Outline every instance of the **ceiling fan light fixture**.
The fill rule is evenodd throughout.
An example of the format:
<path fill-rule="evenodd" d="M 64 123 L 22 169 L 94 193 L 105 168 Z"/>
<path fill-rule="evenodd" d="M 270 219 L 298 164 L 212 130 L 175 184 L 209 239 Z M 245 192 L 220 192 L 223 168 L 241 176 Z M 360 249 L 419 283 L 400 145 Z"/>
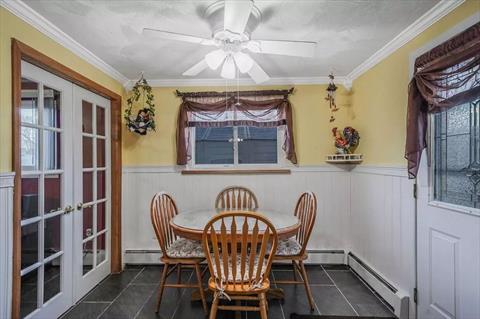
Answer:
<path fill-rule="evenodd" d="M 227 55 L 225 51 L 221 49 L 216 50 L 209 52 L 211 53 L 206 54 L 205 59 L 206 62 L 210 69 L 215 70 L 220 66 L 225 59 Z"/>
<path fill-rule="evenodd" d="M 234 79 L 236 74 L 236 68 L 235 63 L 232 57 L 230 56 L 228 56 L 225 60 L 225 62 L 222 68 L 221 75 L 223 78 L 230 79 Z"/>
<path fill-rule="evenodd" d="M 241 73 L 247 73 L 253 66 L 254 62 L 253 60 L 248 54 L 238 51 L 233 56 L 233 57 L 238 68 Z"/>

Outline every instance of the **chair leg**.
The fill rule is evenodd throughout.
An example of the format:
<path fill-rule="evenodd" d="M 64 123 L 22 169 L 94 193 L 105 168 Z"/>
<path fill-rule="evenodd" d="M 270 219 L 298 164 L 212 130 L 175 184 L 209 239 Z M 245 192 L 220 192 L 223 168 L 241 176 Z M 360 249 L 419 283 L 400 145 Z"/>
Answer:
<path fill-rule="evenodd" d="M 180 284 L 181 282 L 181 264 L 178 264 L 177 267 L 177 284 Z"/>
<path fill-rule="evenodd" d="M 210 313 L 209 319 L 216 319 L 216 316 L 218 307 L 219 299 L 215 296 L 213 300 L 211 308 Z"/>
<path fill-rule="evenodd" d="M 310 287 L 307 274 L 303 261 L 299 261 L 299 263 L 301 274 L 303 278 L 303 280 L 307 295 L 310 306 L 311 311 L 314 311 L 314 303 Z"/>
<path fill-rule="evenodd" d="M 268 319 L 267 308 L 267 303 L 265 293 L 261 293 L 260 295 L 259 293 L 259 303 L 261 319 Z"/>
<path fill-rule="evenodd" d="M 293 277 L 294 281 L 297 281 L 296 271 L 297 271 L 295 262 L 296 261 L 292 260 L 293 272 Z"/>
<path fill-rule="evenodd" d="M 158 295 L 156 310 L 156 313 L 158 313 L 160 308 L 163 292 L 165 287 L 165 283 L 168 271 L 169 265 L 168 263 L 165 263 L 164 266 L 160 283 Z"/>
<path fill-rule="evenodd" d="M 202 282 L 202 275 L 200 270 L 200 266 L 199 264 L 195 264 L 195 268 L 198 284 L 198 286 L 201 298 L 203 308 L 206 315 L 208 314 L 208 309 L 204 292 Z"/>

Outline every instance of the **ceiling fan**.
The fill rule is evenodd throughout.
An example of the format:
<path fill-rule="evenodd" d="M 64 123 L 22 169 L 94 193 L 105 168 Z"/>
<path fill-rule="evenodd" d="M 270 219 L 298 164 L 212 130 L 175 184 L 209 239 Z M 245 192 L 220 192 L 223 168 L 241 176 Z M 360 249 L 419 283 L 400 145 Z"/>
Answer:
<path fill-rule="evenodd" d="M 159 38 L 193 43 L 206 46 L 213 46 L 218 48 L 209 53 L 200 61 L 183 73 L 184 76 L 195 76 L 208 68 L 216 70 L 223 64 L 220 75 L 227 79 L 235 79 L 237 68 L 239 72 L 246 73 L 257 83 L 265 82 L 270 78 L 267 74 L 248 53 L 248 51 L 255 53 L 284 55 L 302 57 L 313 57 L 315 53 L 316 42 L 302 41 L 258 40 L 250 39 L 251 32 L 257 27 L 261 20 L 261 12 L 254 4 L 253 0 L 224 0 L 213 3 L 205 11 L 205 16 L 212 29 L 212 38 L 206 38 L 150 28 L 143 28 L 143 35 Z"/>

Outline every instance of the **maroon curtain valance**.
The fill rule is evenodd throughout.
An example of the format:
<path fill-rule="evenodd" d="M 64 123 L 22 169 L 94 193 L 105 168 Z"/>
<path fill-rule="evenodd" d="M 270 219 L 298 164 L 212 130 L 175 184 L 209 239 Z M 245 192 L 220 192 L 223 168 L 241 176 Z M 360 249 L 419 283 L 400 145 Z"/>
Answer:
<path fill-rule="evenodd" d="M 408 161 L 409 178 L 415 178 L 417 174 L 422 151 L 426 148 L 427 124 L 428 114 L 440 112 L 457 105 L 470 102 L 480 98 L 480 22 L 479 22 L 452 38 L 422 55 L 416 59 L 414 75 L 409 85 L 409 90 L 407 116 L 407 133 L 405 151 L 405 157 Z"/>
<path fill-rule="evenodd" d="M 176 141 L 177 149 L 177 165 L 186 165 L 190 157 L 190 146 L 189 127 L 215 127 L 238 126 L 271 127 L 285 126 L 285 141 L 283 146 L 287 159 L 296 165 L 297 161 L 294 142 L 293 129 L 292 108 L 287 95 L 280 96 L 276 95 L 264 95 L 258 94 L 249 98 L 245 96 L 224 95 L 224 96 L 219 95 L 205 94 L 204 96 L 192 94 L 193 95 L 183 97 L 178 116 Z"/>

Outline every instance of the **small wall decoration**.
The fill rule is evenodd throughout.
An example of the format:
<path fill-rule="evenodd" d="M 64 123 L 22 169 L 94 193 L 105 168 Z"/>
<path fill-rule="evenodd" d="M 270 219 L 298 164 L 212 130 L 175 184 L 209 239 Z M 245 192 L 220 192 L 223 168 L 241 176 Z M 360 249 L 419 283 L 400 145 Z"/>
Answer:
<path fill-rule="evenodd" d="M 329 76 L 330 80 L 330 82 L 326 90 L 327 91 L 327 95 L 325 98 L 325 100 L 329 101 L 329 105 L 331 113 L 330 122 L 334 122 L 335 121 L 334 112 L 338 111 L 338 109 L 335 100 L 337 87 L 334 82 L 334 76 L 332 72 Z"/>
<path fill-rule="evenodd" d="M 152 89 L 142 74 L 141 78 L 133 85 L 131 96 L 127 100 L 127 107 L 124 113 L 124 117 L 128 130 L 142 135 L 146 135 L 148 131 L 155 130 L 155 123 L 154 119 L 155 113 L 154 97 L 152 93 Z M 132 111 L 133 105 L 139 103 L 141 97 L 140 108 L 136 116 L 132 116 Z"/>
<path fill-rule="evenodd" d="M 358 146 L 360 137 L 358 131 L 353 128 L 348 126 L 344 128 L 343 133 L 336 127 L 333 128 L 332 131 L 335 141 L 336 154 L 353 154 Z"/>

